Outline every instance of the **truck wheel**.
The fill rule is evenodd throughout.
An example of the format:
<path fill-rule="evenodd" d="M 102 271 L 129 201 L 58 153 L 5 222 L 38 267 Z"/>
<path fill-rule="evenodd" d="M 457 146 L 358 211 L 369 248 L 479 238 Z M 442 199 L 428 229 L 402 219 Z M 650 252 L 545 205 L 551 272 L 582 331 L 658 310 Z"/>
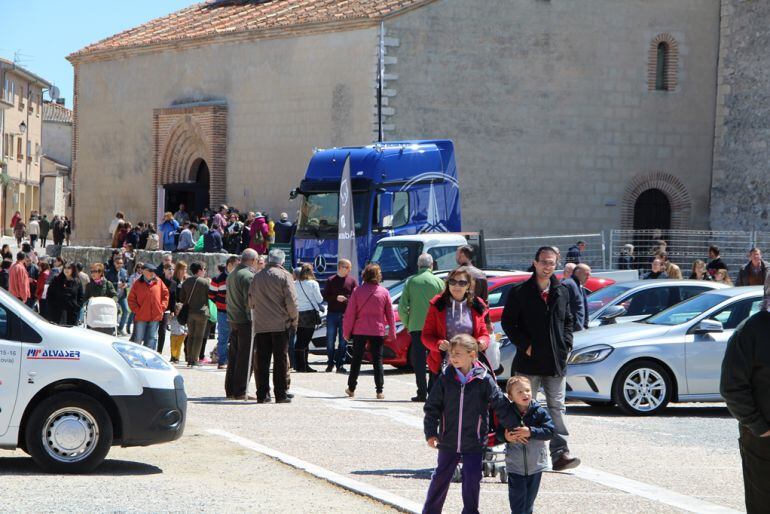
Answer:
<path fill-rule="evenodd" d="M 59 473 L 86 473 L 91 471 L 103 462 L 112 444 L 113 434 L 111 419 L 103 406 L 91 397 L 80 393 L 66 392 L 47 398 L 38 405 L 31 414 L 26 427 L 25 434 L 26 447 L 33 460 L 46 472 Z"/>

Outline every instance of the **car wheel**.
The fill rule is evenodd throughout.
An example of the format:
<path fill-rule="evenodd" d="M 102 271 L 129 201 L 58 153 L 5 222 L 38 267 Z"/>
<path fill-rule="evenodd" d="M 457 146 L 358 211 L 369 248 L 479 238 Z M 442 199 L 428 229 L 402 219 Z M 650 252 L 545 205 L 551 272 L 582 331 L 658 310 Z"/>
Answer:
<path fill-rule="evenodd" d="M 103 406 L 91 397 L 80 393 L 68 392 L 50 397 L 41 402 L 33 411 L 28 421 L 25 432 L 26 446 L 32 459 L 45 471 L 55 473 L 83 473 L 90 472 L 103 462 L 113 442 L 113 432 L 111 420 Z"/>
<path fill-rule="evenodd" d="M 618 406 L 623 412 L 633 415 L 653 415 L 664 409 L 672 397 L 672 382 L 667 371 L 660 364 L 650 361 L 638 361 L 629 364 L 622 369 L 616 377 L 614 385 L 614 398 Z"/>

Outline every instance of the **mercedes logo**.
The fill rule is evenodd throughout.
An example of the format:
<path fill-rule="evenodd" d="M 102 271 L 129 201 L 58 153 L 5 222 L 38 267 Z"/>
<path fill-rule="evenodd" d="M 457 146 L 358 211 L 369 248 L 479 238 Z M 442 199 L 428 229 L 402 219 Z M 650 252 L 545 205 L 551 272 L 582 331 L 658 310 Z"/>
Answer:
<path fill-rule="evenodd" d="M 343 179 L 341 183 L 341 204 L 343 207 L 348 205 L 347 204 L 349 199 L 348 194 L 348 192 L 347 179 Z"/>
<path fill-rule="evenodd" d="M 315 269 L 318 273 L 324 273 L 327 267 L 327 263 L 325 258 L 323 255 L 319 255 L 315 257 L 314 261 L 314 265 Z"/>

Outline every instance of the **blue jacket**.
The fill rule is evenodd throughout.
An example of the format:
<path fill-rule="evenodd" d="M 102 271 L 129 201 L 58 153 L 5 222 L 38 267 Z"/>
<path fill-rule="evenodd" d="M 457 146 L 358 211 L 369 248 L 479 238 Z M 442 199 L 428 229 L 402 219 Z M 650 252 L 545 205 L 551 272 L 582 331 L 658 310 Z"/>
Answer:
<path fill-rule="evenodd" d="M 562 284 L 567 287 L 569 294 L 569 306 L 573 319 L 573 332 L 579 331 L 588 328 L 588 305 L 585 290 L 578 282 L 575 278 L 571 277 L 562 281 Z"/>
<path fill-rule="evenodd" d="M 566 257 L 566 262 L 570 263 L 580 264 L 582 261 L 583 263 L 581 251 L 577 245 L 573 245 L 573 246 L 569 248 Z"/>
<path fill-rule="evenodd" d="M 217 230 L 209 230 L 203 237 L 203 253 L 218 253 L 222 252 L 223 246 L 222 238 L 220 234 Z"/>
<path fill-rule="evenodd" d="M 489 411 L 490 403 L 499 419 L 500 425 L 506 427 L 518 426 L 514 411 L 510 409 L 510 402 L 504 395 L 487 369 L 477 362 L 472 369 L 472 375 L 466 384 L 462 385 L 453 366 L 447 366 L 434 385 L 424 406 L 424 432 L 426 440 L 432 437 L 438 437 L 440 450 L 458 453 L 482 453 L 486 445 L 489 428 Z"/>
<path fill-rule="evenodd" d="M 509 408 L 518 421 L 517 426 L 525 426 L 529 428 L 531 433 L 528 444 L 506 442 L 506 469 L 508 473 L 525 476 L 532 475 L 548 469 L 549 457 L 546 442 L 553 437 L 554 427 L 552 419 L 548 411 L 533 399 L 526 413 L 522 416 L 514 403 L 510 403 Z M 501 427 L 497 433 L 499 441 L 505 441 L 504 434 L 505 430 Z"/>
<path fill-rule="evenodd" d="M 157 228 L 161 235 L 162 250 L 171 251 L 176 249 L 176 242 L 175 235 L 179 228 L 177 221 L 172 219 L 164 222 Z"/>
<path fill-rule="evenodd" d="M 126 268 L 121 268 L 119 271 L 114 268 L 110 267 L 105 272 L 105 278 L 112 283 L 117 293 L 119 299 L 126 297 L 126 290 L 124 289 L 120 290 L 118 286 L 120 282 L 128 283 L 128 274 Z"/>

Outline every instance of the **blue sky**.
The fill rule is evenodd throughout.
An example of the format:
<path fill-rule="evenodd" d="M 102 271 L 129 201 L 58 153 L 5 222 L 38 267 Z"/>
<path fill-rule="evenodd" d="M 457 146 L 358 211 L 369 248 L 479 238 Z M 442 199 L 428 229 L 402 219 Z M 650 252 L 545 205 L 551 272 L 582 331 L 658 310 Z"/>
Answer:
<path fill-rule="evenodd" d="M 19 52 L 19 64 L 30 71 L 48 80 L 56 85 L 65 99 L 67 107 L 72 108 L 73 68 L 65 58 L 69 54 L 106 37 L 193 4 L 201 0 L 42 0 L 10 1 L 0 0 L 2 7 L 3 29 L 0 33 L 0 57 L 13 61 L 15 52 Z"/>

